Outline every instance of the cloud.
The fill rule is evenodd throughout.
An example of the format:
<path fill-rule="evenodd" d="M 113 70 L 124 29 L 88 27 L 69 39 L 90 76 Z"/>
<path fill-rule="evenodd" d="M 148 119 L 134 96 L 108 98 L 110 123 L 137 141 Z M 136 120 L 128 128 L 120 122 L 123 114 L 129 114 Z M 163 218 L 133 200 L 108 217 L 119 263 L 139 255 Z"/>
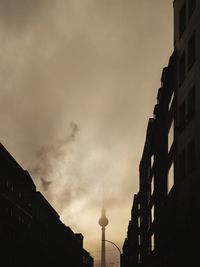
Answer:
<path fill-rule="evenodd" d="M 50 0 L 49 1 L 43 0 L 19 0 L 15 1 L 11 0 L 0 0 L 0 20 L 8 30 L 13 30 L 22 31 L 28 27 L 38 15 L 38 14 L 46 2 L 50 7 L 52 1 Z"/>
<path fill-rule="evenodd" d="M 107 236 L 122 245 L 126 233 L 132 202 L 132 195 L 138 190 L 138 166 L 143 147 L 147 122 L 155 102 L 157 89 L 160 85 L 161 69 L 166 65 L 172 49 L 172 1 L 158 0 L 65 0 L 0 0 L 0 40 L 1 44 L 0 55 L 0 107 L 1 141 L 21 165 L 30 171 L 37 186 L 60 214 L 64 222 L 85 235 L 85 244 L 88 249 L 99 248 L 100 230 L 97 223 L 101 210 L 102 201 L 104 197 L 110 222 Z"/>
<path fill-rule="evenodd" d="M 56 167 L 57 169 L 56 165 L 60 162 L 63 161 L 68 153 L 70 153 L 68 148 L 70 143 L 74 142 L 76 137 L 79 130 L 79 128 L 77 124 L 71 121 L 70 126 L 70 132 L 65 138 L 53 141 L 55 142 L 39 149 L 36 153 L 37 162 L 36 164 L 30 171 L 32 175 L 36 180 L 36 181 L 39 180 L 39 186 L 41 186 L 41 190 L 44 191 L 48 191 L 49 188 L 52 184 L 53 183 L 51 179 L 53 177 Z M 50 192 L 48 192 L 49 198 L 50 196 Z M 69 192 L 67 195 L 69 195 L 70 191 Z"/>

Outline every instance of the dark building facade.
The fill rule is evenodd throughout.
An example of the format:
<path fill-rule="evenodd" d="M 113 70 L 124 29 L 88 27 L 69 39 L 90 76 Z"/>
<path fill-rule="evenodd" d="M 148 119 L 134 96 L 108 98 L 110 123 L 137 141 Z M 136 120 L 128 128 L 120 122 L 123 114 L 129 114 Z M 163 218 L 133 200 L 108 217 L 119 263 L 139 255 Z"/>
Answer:
<path fill-rule="evenodd" d="M 200 238 L 200 196 L 199 192 L 200 184 L 200 165 L 197 163 L 200 162 L 200 1 L 194 0 L 181 1 L 176 0 L 174 3 L 174 45 L 178 55 L 177 70 L 178 70 L 176 91 L 177 101 L 177 128 L 176 135 L 177 157 L 177 169 L 176 176 L 178 180 L 177 213 L 177 222 L 180 227 L 177 227 L 179 255 L 188 255 L 188 257 L 184 256 L 182 264 L 186 262 L 191 265 L 198 257 L 198 249 Z"/>
<path fill-rule="evenodd" d="M 121 265 L 125 267 L 138 266 L 165 266 L 163 260 L 164 255 L 168 249 L 168 255 L 173 251 L 173 237 L 175 214 L 174 189 L 174 177 L 175 155 L 176 148 L 174 141 L 174 125 L 176 124 L 175 111 L 175 85 L 176 61 L 176 53 L 171 56 L 168 67 L 163 68 L 161 80 L 161 86 L 158 91 L 157 98 L 157 103 L 154 108 L 153 117 L 149 119 L 146 138 L 142 158 L 140 164 L 139 192 L 134 198 L 134 200 L 128 229 L 127 238 L 125 241 L 121 261 Z M 124 258 L 127 258 L 127 250 L 134 259 L 133 261 L 130 256 L 128 262 L 124 263 Z"/>
<path fill-rule="evenodd" d="M 121 267 L 149 266 L 191 266 L 198 261 L 198 248 L 200 240 L 200 168 L 198 163 L 200 159 L 200 1 L 190 0 L 175 0 L 174 5 L 174 52 L 170 58 L 168 66 L 163 69 L 161 80 L 161 87 L 158 91 L 157 102 L 154 109 L 153 116 L 148 123 L 146 138 L 143 153 L 140 164 L 139 192 L 134 200 L 131 219 L 128 229 L 127 237 L 124 244 L 121 262 Z M 129 227 L 133 223 L 134 227 Z M 133 256 L 136 261 L 132 260 Z"/>
<path fill-rule="evenodd" d="M 134 195 L 133 202 L 133 204 L 131 212 L 131 219 L 129 222 L 128 228 L 127 237 L 125 240 L 123 247 L 123 252 L 121 256 L 121 266 L 131 267 L 132 266 L 137 266 L 138 262 L 139 248 L 138 229 L 139 217 L 139 197 L 138 195 Z"/>
<path fill-rule="evenodd" d="M 58 214 L 39 191 L 37 192 L 36 187 L 28 172 L 23 170 L 21 167 L 0 143 L 0 249 L 1 253 L 0 266 L 6 267 L 21 266 L 25 266 L 29 267 L 36 266 L 46 266 L 93 267 L 93 259 L 87 251 L 83 247 L 83 236 L 80 234 L 76 234 L 68 227 L 61 222 Z"/>

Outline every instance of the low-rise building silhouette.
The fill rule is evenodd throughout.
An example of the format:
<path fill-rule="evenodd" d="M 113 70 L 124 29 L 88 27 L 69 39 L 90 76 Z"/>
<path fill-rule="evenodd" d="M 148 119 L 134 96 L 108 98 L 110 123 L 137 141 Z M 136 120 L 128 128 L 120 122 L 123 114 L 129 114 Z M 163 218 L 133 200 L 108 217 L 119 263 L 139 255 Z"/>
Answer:
<path fill-rule="evenodd" d="M 153 116 L 148 123 L 146 138 L 143 152 L 140 164 L 139 191 L 134 200 L 131 217 L 121 259 L 121 267 L 150 266 L 193 266 L 198 260 L 198 248 L 200 240 L 200 196 L 199 192 L 200 184 L 200 168 L 198 164 L 200 160 L 200 1 L 190 0 L 175 0 L 174 5 L 174 51 L 169 61 L 169 65 L 163 69 L 161 80 L 161 87 L 158 91 L 157 102 L 154 109 Z"/>
<path fill-rule="evenodd" d="M 0 265 L 5 267 L 20 266 L 24 267 L 43 266 L 56 266 L 60 267 L 64 266 L 77 267 L 93 267 L 93 259 L 87 251 L 83 247 L 83 236 L 80 234 L 75 234 L 70 228 L 61 222 L 58 214 L 41 193 L 36 191 L 36 187 L 31 177 L 28 172 L 23 169 L 0 143 L 0 248 L 1 254 Z"/>

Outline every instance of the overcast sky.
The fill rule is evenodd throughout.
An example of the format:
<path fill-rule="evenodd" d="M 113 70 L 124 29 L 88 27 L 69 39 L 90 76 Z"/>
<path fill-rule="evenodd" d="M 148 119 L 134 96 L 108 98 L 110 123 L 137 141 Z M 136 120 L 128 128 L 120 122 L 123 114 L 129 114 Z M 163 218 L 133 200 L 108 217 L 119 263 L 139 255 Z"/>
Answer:
<path fill-rule="evenodd" d="M 126 234 L 133 196 L 138 191 L 138 168 L 144 143 L 148 118 L 151 117 L 159 86 L 162 69 L 167 63 L 173 47 L 173 0 L 0 0 L 0 106 L 1 142 L 24 168 L 29 170 L 38 188 L 59 213 L 63 222 L 77 232 L 83 232 L 85 246 L 95 258 L 95 267 L 99 266 L 101 233 L 98 221 L 101 211 L 102 200 L 104 200 L 109 221 L 107 229 L 107 239 L 112 240 L 121 248 Z M 118 252 L 108 243 L 107 261 L 119 262 Z"/>

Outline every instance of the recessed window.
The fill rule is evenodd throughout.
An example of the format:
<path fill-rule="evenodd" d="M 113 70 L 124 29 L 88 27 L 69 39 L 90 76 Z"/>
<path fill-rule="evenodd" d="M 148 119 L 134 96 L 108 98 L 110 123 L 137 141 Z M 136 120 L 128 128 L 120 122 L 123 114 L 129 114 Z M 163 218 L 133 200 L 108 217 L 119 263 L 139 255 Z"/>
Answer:
<path fill-rule="evenodd" d="M 155 237 L 153 233 L 151 236 L 151 251 L 154 251 L 155 247 Z"/>
<path fill-rule="evenodd" d="M 195 62 L 196 58 L 196 38 L 195 31 L 190 38 L 188 44 L 188 70 L 190 70 Z"/>
<path fill-rule="evenodd" d="M 138 263 L 142 262 L 141 261 L 141 257 L 139 253 L 138 255 Z"/>
<path fill-rule="evenodd" d="M 170 99 L 168 107 L 169 111 L 171 109 L 174 98 L 174 92 L 173 92 Z"/>
<path fill-rule="evenodd" d="M 188 112 L 187 117 L 189 121 L 191 120 L 195 113 L 195 108 L 196 104 L 195 106 L 196 102 L 195 104 L 196 100 L 195 102 L 196 97 L 195 86 L 193 86 L 190 91 L 188 95 Z"/>
<path fill-rule="evenodd" d="M 152 155 L 150 159 L 150 164 L 152 169 L 154 162 L 154 155 Z"/>
<path fill-rule="evenodd" d="M 180 180 L 184 180 L 186 175 L 186 159 L 185 150 L 184 150 L 180 153 L 179 160 L 179 166 Z"/>
<path fill-rule="evenodd" d="M 148 239 L 148 255 L 152 254 L 151 253 L 151 236 L 149 236 Z"/>
<path fill-rule="evenodd" d="M 168 134 L 168 152 L 169 152 L 171 148 L 174 141 L 174 121 L 172 121 Z"/>
<path fill-rule="evenodd" d="M 186 107 L 185 100 L 184 100 L 180 107 L 179 116 L 179 128 L 181 132 L 183 129 L 184 129 L 186 121 Z"/>
<path fill-rule="evenodd" d="M 188 18 L 190 19 L 196 7 L 196 0 L 188 0 Z"/>
<path fill-rule="evenodd" d="M 154 215 L 155 211 L 154 208 L 154 204 L 151 209 L 151 222 L 155 221 L 154 220 Z"/>
<path fill-rule="evenodd" d="M 167 194 L 168 192 L 168 195 L 171 190 L 174 184 L 174 164 L 172 163 L 168 172 L 167 185 Z"/>
<path fill-rule="evenodd" d="M 179 65 L 179 85 L 181 85 L 185 79 L 186 73 L 186 64 L 185 55 L 185 51 L 184 51 L 181 56 L 180 58 Z"/>
<path fill-rule="evenodd" d="M 138 228 L 140 228 L 141 221 L 140 220 L 140 215 L 138 218 Z"/>
<path fill-rule="evenodd" d="M 153 195 L 154 191 L 154 176 L 152 176 L 151 181 L 151 197 Z"/>
<path fill-rule="evenodd" d="M 150 188 L 148 188 L 147 197 L 148 205 L 150 203 L 151 197 L 151 192 Z"/>
<path fill-rule="evenodd" d="M 151 225 L 151 214 L 148 214 L 147 223 L 148 229 L 150 229 Z"/>
<path fill-rule="evenodd" d="M 194 138 L 189 142 L 188 147 L 188 156 L 187 154 L 188 158 L 187 157 L 188 164 L 188 173 L 192 172 L 195 169 L 196 165 L 196 153 L 195 144 L 195 140 Z"/>
<path fill-rule="evenodd" d="M 179 37 L 180 39 L 183 34 L 185 30 L 186 26 L 186 7 L 185 3 L 184 3 L 180 11 L 179 16 Z"/>
<path fill-rule="evenodd" d="M 140 246 L 141 244 L 141 237 L 142 236 L 138 235 L 138 242 Z"/>

